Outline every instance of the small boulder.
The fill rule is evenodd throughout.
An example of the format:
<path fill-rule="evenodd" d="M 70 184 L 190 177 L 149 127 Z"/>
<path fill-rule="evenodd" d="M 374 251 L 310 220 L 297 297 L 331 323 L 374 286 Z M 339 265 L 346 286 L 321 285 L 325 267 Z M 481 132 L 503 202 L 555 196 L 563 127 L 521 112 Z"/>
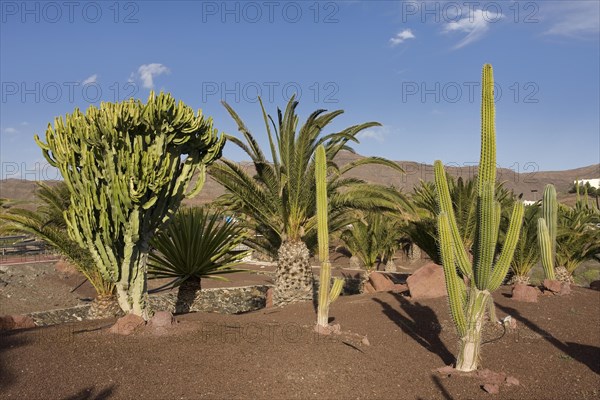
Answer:
<path fill-rule="evenodd" d="M 512 298 L 517 301 L 524 302 L 538 302 L 538 290 L 534 287 L 523 284 L 518 283 L 513 286 L 512 293 Z"/>
<path fill-rule="evenodd" d="M 363 292 L 366 293 L 376 293 L 376 291 L 372 284 L 370 282 L 366 282 L 364 285 Z"/>
<path fill-rule="evenodd" d="M 447 296 L 444 273 L 442 267 L 434 263 L 429 263 L 420 268 L 407 278 L 407 284 L 412 299 L 437 298 Z"/>
<path fill-rule="evenodd" d="M 0 330 L 7 330 L 26 329 L 35 328 L 36 326 L 35 322 L 30 316 L 24 315 L 7 315 L 0 318 Z"/>
<path fill-rule="evenodd" d="M 154 315 L 149 321 L 149 325 L 154 328 L 160 328 L 169 327 L 174 324 L 175 324 L 175 320 L 173 316 L 170 312 L 166 311 L 157 311 Z"/>
<path fill-rule="evenodd" d="M 145 322 L 143 318 L 134 314 L 128 314 L 116 320 L 118 321 L 109 329 L 110 333 L 123 335 L 126 336 L 130 335 L 134 332 L 136 328 L 145 324 Z"/>
<path fill-rule="evenodd" d="M 557 280 L 544 279 L 543 283 L 543 287 L 549 291 L 550 291 L 554 293 L 560 293 L 561 289 L 561 282 Z"/>
<path fill-rule="evenodd" d="M 520 383 L 518 379 L 512 376 L 507 376 L 505 382 L 506 385 L 509 386 L 516 386 L 520 385 Z"/>
<path fill-rule="evenodd" d="M 499 385 L 497 384 L 485 383 L 482 387 L 483 390 L 490 394 L 498 394 L 499 392 Z"/>
<path fill-rule="evenodd" d="M 373 287 L 377 292 L 390 291 L 394 289 L 394 283 L 387 274 L 385 274 L 378 272 L 372 272 L 369 277 L 369 281 Z"/>
<path fill-rule="evenodd" d="M 265 307 L 268 308 L 272 308 L 273 306 L 273 293 L 274 289 L 272 288 L 268 288 L 265 295 Z"/>

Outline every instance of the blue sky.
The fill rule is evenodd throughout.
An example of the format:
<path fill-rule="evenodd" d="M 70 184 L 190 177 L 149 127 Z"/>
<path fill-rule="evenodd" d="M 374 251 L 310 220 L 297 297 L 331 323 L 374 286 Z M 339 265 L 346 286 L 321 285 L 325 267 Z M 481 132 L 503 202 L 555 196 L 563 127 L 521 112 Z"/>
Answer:
<path fill-rule="evenodd" d="M 165 90 L 214 119 L 216 128 L 235 135 L 237 129 L 219 101 L 223 99 L 231 104 L 263 144 L 266 139 L 256 95 L 261 94 L 269 113 L 275 113 L 295 91 L 299 93 L 301 120 L 318 108 L 346 110 L 331 126 L 331 131 L 366 121 L 379 121 L 384 127 L 364 132 L 355 148 L 360 154 L 430 163 L 437 159 L 456 165 L 469 165 L 478 162 L 479 144 L 480 71 L 483 63 L 493 63 L 497 88 L 498 165 L 522 172 L 569 169 L 600 162 L 600 53 L 599 49 L 600 1 L 489 2 L 437 1 L 252 2 L 221 1 L 37 2 L 1 2 L 0 57 L 2 92 L 0 116 L 1 178 L 43 179 L 56 177 L 57 173 L 47 167 L 33 139 L 34 132 L 43 136 L 47 125 L 56 117 L 104 101 L 120 101 L 132 96 L 146 99 L 150 90 Z M 224 152 L 227 157 L 242 161 L 244 155 L 230 143 Z"/>

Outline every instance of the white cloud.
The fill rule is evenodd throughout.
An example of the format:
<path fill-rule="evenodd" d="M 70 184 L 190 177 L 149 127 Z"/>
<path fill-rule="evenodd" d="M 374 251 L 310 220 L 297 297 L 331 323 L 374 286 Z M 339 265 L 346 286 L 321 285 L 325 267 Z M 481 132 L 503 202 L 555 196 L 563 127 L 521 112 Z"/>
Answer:
<path fill-rule="evenodd" d="M 16 134 L 20 132 L 16 129 L 12 127 L 7 127 L 9 128 L 5 128 L 3 131 L 8 134 Z"/>
<path fill-rule="evenodd" d="M 503 17 L 501 13 L 497 13 L 489 11 L 484 11 L 480 9 L 475 9 L 467 13 L 467 15 L 457 21 L 453 21 L 446 23 L 443 29 L 444 33 L 461 32 L 468 34 L 458 43 L 452 49 L 458 49 L 468 45 L 482 38 L 489 29 L 489 25 L 492 23 L 497 22 Z"/>
<path fill-rule="evenodd" d="M 375 127 L 361 132 L 356 136 L 360 140 L 369 140 L 369 141 L 373 140 L 380 143 L 384 141 L 387 134 L 389 130 L 386 126 L 382 127 Z"/>
<path fill-rule="evenodd" d="M 542 10 L 542 18 L 553 24 L 543 33 L 549 35 L 555 35 L 579 38 L 591 36 L 597 38 L 600 31 L 600 7 L 596 1 L 571 1 L 569 2 L 563 2 L 551 3 L 545 6 Z"/>
<path fill-rule="evenodd" d="M 165 65 L 157 63 L 152 63 L 141 65 L 138 69 L 138 73 L 139 77 L 142 81 L 142 83 L 145 88 L 152 89 L 154 86 L 154 77 L 164 74 L 168 74 L 170 71 Z"/>
<path fill-rule="evenodd" d="M 98 75 L 96 74 L 94 74 L 84 80 L 82 83 L 84 85 L 92 83 L 95 83 L 97 80 Z"/>
<path fill-rule="evenodd" d="M 392 46 L 396 46 L 400 44 L 409 39 L 414 39 L 416 38 L 411 29 L 405 29 L 397 34 L 389 40 L 389 41 Z"/>

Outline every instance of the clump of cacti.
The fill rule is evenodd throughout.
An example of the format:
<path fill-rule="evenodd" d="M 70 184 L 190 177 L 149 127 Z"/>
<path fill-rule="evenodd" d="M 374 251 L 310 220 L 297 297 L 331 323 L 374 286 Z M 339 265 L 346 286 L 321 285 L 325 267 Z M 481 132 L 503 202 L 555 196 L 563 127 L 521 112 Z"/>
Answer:
<path fill-rule="evenodd" d="M 473 262 L 469 256 L 469 250 L 464 245 L 456 221 L 443 165 L 439 160 L 435 162 L 435 178 L 439 201 L 438 232 L 441 254 L 452 318 L 454 322 L 460 339 L 456 367 L 460 371 L 472 371 L 477 369 L 480 355 L 481 334 L 485 321 L 486 313 L 489 309 L 491 319 L 495 319 L 493 299 L 491 293 L 498 288 L 506 277 L 520 233 L 524 210 L 523 202 L 519 201 L 515 203 L 501 254 L 497 257 L 496 250 L 501 212 L 500 205 L 495 198 L 495 188 L 496 172 L 495 115 L 492 66 L 487 64 L 483 66 L 482 81 L 482 94 L 481 155 L 478 173 L 477 192 L 477 208 L 478 216 L 473 251 Z"/>
<path fill-rule="evenodd" d="M 103 277 L 116 285 L 119 304 L 123 311 L 148 318 L 147 297 L 147 259 L 152 235 L 174 215 L 183 199 L 197 194 L 204 185 L 206 166 L 220 157 L 225 140 L 212 125 L 212 119 L 203 117 L 181 102 L 177 103 L 170 94 L 160 93 L 157 97 L 152 91 L 146 104 L 133 99 L 119 103 L 102 103 L 99 108 L 91 105 L 84 114 L 78 109 L 64 118 L 55 118 L 54 127 L 48 125 L 45 144 L 36 134 L 35 139 L 49 163 L 59 169 L 70 192 L 70 205 L 65 214 L 69 234 L 80 246 L 89 250 Z"/>
<path fill-rule="evenodd" d="M 545 188 L 542 203 L 542 218 L 538 218 L 538 238 L 543 269 L 547 279 L 555 280 L 555 274 L 556 244 L 558 217 L 558 206 L 555 187 L 549 183 Z"/>
<path fill-rule="evenodd" d="M 317 327 L 328 327 L 328 322 L 329 308 L 332 302 L 336 300 L 340 294 L 344 284 L 344 280 L 336 277 L 331 285 L 331 264 L 329 260 L 329 247 L 327 191 L 327 168 L 326 153 L 322 144 L 316 150 L 315 170 L 316 186 L 316 199 L 318 234 L 319 256 L 321 262 L 320 281 L 318 300 Z"/>

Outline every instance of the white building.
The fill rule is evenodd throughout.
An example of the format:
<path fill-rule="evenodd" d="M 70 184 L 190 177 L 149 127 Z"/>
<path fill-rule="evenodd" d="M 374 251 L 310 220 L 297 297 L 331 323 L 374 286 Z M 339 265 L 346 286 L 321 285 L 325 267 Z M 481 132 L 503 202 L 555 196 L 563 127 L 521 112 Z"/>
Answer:
<path fill-rule="evenodd" d="M 598 179 L 580 179 L 576 181 L 574 181 L 574 184 L 578 184 L 576 183 L 579 182 L 579 185 L 582 186 L 587 185 L 585 184 L 589 183 L 591 187 L 598 188 L 600 188 L 600 178 L 596 178 Z"/>

